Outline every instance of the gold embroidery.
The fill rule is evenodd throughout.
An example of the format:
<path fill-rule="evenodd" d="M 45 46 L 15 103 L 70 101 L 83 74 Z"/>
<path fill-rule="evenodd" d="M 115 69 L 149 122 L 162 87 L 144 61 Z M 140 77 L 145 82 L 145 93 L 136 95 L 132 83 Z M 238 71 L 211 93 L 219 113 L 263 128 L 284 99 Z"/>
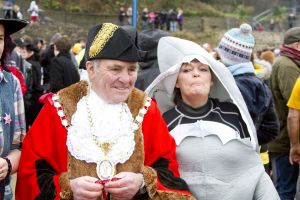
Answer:
<path fill-rule="evenodd" d="M 94 39 L 90 48 L 89 53 L 90 58 L 93 58 L 102 51 L 104 47 L 109 40 L 113 35 L 115 31 L 119 28 L 118 26 L 111 23 L 104 23 Z"/>

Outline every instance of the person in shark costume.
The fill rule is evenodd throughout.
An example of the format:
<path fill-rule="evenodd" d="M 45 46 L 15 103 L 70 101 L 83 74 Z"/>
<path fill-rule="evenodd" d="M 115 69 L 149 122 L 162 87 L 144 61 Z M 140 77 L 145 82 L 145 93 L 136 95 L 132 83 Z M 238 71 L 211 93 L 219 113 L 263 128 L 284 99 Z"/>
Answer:
<path fill-rule="evenodd" d="M 256 131 L 242 96 L 232 76 L 227 68 L 215 59 L 201 47 L 194 42 L 173 37 L 163 37 L 158 43 L 158 62 L 161 73 L 146 90 L 149 96 L 155 98 L 171 133 L 175 140 L 177 147 L 176 152 L 181 176 L 187 183 L 192 193 L 197 199 L 206 200 L 233 200 L 237 199 L 250 200 L 254 199 L 275 200 L 279 198 L 271 180 L 265 171 L 258 153 Z"/>

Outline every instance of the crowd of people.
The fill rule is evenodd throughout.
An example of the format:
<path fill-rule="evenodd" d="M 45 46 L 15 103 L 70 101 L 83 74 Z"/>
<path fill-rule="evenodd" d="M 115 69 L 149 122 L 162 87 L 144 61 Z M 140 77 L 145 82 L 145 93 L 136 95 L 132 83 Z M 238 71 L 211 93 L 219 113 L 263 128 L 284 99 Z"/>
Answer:
<path fill-rule="evenodd" d="M 184 14 L 182 9 L 178 9 L 177 12 L 175 9 L 171 9 L 168 11 L 163 10 L 161 11 L 149 11 L 148 8 L 144 8 L 140 14 L 138 14 L 138 17 L 141 22 L 141 28 L 142 30 L 146 30 L 150 28 L 152 28 L 164 30 L 172 32 L 176 32 L 178 26 L 180 31 L 184 30 L 183 29 L 184 19 Z M 128 7 L 126 11 L 124 7 L 121 7 L 118 14 L 118 23 L 120 26 L 127 25 L 132 25 L 132 8 Z"/>
<path fill-rule="evenodd" d="M 14 0 L 4 0 L 2 10 L 3 8 L 3 17 L 6 19 L 20 19 L 22 20 L 24 18 L 19 5 L 16 4 Z M 30 20 L 31 24 L 37 24 L 39 20 L 39 12 L 41 12 L 42 11 L 37 4 L 35 0 L 31 1 L 29 6 L 27 10 L 30 16 Z"/>
<path fill-rule="evenodd" d="M 166 25 L 160 12 L 150 12 L 145 8 L 142 14 L 143 30 L 139 32 L 131 26 L 121 26 L 132 22 L 124 20 L 133 12 L 120 8 L 119 24 L 103 23 L 91 27 L 87 36 L 72 42 L 68 36 L 55 33 L 49 41 L 24 35 L 18 38 L 10 36 L 30 23 L 20 19 L 0 19 L 0 154 L 0 199 L 12 199 L 10 175 L 17 172 L 15 199 L 113 199 L 117 200 L 132 199 L 177 199 L 186 200 L 200 199 L 291 200 L 300 196 L 299 162 L 300 158 L 299 131 L 300 108 L 299 104 L 300 66 L 300 26 L 286 30 L 281 46 L 277 48 L 267 48 L 259 52 L 255 51 L 255 41 L 250 24 L 244 23 L 226 32 L 215 47 L 208 43 L 202 44 L 171 36 L 177 25 L 182 28 L 179 21 L 183 10 L 173 11 L 175 25 Z M 154 21 L 150 21 L 152 14 L 159 18 Z"/>

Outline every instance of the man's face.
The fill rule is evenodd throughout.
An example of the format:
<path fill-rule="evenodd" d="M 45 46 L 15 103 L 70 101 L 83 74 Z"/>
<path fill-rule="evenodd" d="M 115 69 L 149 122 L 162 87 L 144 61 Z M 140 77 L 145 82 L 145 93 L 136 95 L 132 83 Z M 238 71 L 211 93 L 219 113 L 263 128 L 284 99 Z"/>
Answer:
<path fill-rule="evenodd" d="M 1 58 L 4 50 L 4 38 L 5 40 L 4 31 L 4 27 L 1 23 L 0 26 L 0 56 Z"/>
<path fill-rule="evenodd" d="M 90 80 L 92 85 L 92 89 L 104 100 L 109 103 L 118 103 L 126 101 L 133 88 L 137 78 L 137 71 L 138 69 L 137 62 L 131 62 L 115 60 L 107 59 L 100 59 L 102 60 L 88 61 L 86 65 Z"/>
<path fill-rule="evenodd" d="M 298 42 L 296 42 L 295 49 L 298 51 L 300 51 L 300 41 Z"/>

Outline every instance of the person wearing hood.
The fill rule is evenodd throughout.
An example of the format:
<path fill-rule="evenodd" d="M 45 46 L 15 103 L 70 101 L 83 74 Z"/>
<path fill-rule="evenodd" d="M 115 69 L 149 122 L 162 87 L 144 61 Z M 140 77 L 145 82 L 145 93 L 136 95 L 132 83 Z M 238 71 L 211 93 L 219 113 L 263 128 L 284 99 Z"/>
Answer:
<path fill-rule="evenodd" d="M 252 29 L 250 25 L 246 24 L 242 24 L 239 28 L 233 28 L 226 32 L 219 44 L 217 49 L 222 63 L 227 67 L 235 79 L 236 83 L 242 94 L 257 131 L 258 141 L 260 145 L 268 143 L 276 137 L 279 131 L 279 124 L 277 115 L 275 109 L 272 94 L 268 86 L 256 76 L 253 64 L 251 61 L 251 57 L 255 43 L 255 39 L 251 33 Z"/>
<path fill-rule="evenodd" d="M 194 42 L 173 37 L 164 37 L 159 40 L 158 47 L 158 62 L 161 73 L 146 90 L 149 96 L 155 98 L 170 131 L 175 140 L 177 147 L 176 154 L 179 165 L 179 169 L 181 176 L 187 183 L 193 195 L 199 200 L 224 199 L 230 200 L 235 199 L 245 199 L 250 200 L 265 199 L 280 200 L 269 176 L 266 174 L 257 151 L 258 145 L 255 128 L 242 96 L 232 76 L 223 64 L 216 60 L 204 49 Z"/>

